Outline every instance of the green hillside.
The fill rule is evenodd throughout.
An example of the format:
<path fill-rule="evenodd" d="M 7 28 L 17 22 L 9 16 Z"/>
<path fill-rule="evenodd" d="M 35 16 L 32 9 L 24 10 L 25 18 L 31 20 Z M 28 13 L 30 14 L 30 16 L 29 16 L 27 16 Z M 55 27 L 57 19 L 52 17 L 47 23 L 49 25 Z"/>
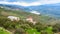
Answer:
<path fill-rule="evenodd" d="M 32 16 L 35 21 L 40 22 L 45 22 L 46 23 L 56 20 L 52 17 L 42 15 L 38 15 L 27 12 L 26 12 L 23 10 L 9 10 L 2 8 L 0 8 L 0 16 L 6 16 L 4 17 L 11 16 L 16 16 L 21 18 L 19 19 L 23 19 L 22 20 L 27 18 L 28 16 Z"/>
<path fill-rule="evenodd" d="M 56 33 L 60 32 L 60 26 L 59 28 L 60 24 L 60 20 L 57 20 L 53 17 L 42 15 L 38 15 L 27 12 L 26 12 L 23 10 L 9 10 L 2 8 L 0 8 L 0 27 L 2 27 L 11 32 L 13 33 L 11 34 L 52 34 L 56 32 L 58 32 Z M 32 17 L 37 23 L 34 25 L 33 23 L 26 21 L 25 20 L 28 16 L 32 16 Z M 7 18 L 9 16 L 16 16 L 20 18 L 21 20 L 17 21 L 13 20 L 15 21 L 11 21 L 11 20 Z M 4 34 L 5 32 L 6 31 L 2 31 L 3 33 Z M 0 32 L 1 34 L 1 30 Z M 7 31 L 6 33 L 8 33 Z"/>

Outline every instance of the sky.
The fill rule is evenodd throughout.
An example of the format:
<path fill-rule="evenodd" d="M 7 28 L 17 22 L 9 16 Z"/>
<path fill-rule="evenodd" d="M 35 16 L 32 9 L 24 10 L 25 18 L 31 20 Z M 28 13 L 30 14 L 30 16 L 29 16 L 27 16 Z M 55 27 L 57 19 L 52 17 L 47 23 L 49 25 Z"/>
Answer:
<path fill-rule="evenodd" d="M 0 4 L 10 4 L 15 5 L 26 6 L 35 6 L 47 4 L 51 4 L 60 3 L 60 0 L 0 0 Z"/>

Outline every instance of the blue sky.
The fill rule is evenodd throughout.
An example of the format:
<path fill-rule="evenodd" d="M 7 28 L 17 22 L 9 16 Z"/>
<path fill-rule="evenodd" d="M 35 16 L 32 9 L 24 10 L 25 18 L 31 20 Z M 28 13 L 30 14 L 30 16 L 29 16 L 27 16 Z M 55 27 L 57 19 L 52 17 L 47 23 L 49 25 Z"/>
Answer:
<path fill-rule="evenodd" d="M 27 3 L 32 2 L 39 1 L 37 0 L 0 0 L 0 1 L 4 1 L 13 2 L 18 2 L 16 1 L 23 2 L 29 2 Z"/>
<path fill-rule="evenodd" d="M 60 0 L 0 0 L 0 4 L 11 4 L 24 6 L 34 6 L 46 4 L 51 4 L 60 3 Z"/>

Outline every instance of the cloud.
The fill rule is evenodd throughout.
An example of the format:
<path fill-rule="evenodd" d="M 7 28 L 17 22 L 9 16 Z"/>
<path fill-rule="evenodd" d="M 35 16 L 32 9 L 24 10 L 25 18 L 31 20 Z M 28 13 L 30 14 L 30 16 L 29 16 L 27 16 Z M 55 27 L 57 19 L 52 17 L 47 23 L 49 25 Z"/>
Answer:
<path fill-rule="evenodd" d="M 28 3 L 24 2 L 11 2 L 1 1 L 0 4 L 10 4 L 15 5 L 26 6 L 36 6 L 41 4 L 37 2 Z"/>
<path fill-rule="evenodd" d="M 60 3 L 60 0 L 43 0 L 45 1 L 42 0 L 41 3 L 44 4 L 49 4 Z M 39 2 L 40 2 L 40 1 L 39 0 Z"/>
<path fill-rule="evenodd" d="M 31 11 L 31 13 L 35 14 L 40 15 L 40 13 L 36 11 Z"/>
<path fill-rule="evenodd" d="M 0 0 L 0 4 L 10 4 L 15 5 L 26 6 L 36 6 L 40 5 L 49 4 L 60 3 L 60 0 L 36 0 L 38 1 L 35 0 L 33 3 L 32 0 L 27 1 L 27 0 L 26 1 L 22 0 L 17 0 L 13 2 L 11 0 L 7 1 L 9 0 L 2 0 L 4 1 Z M 10 2 L 9 3 L 9 1 L 10 1 Z M 32 2 L 29 2 L 30 1 Z"/>

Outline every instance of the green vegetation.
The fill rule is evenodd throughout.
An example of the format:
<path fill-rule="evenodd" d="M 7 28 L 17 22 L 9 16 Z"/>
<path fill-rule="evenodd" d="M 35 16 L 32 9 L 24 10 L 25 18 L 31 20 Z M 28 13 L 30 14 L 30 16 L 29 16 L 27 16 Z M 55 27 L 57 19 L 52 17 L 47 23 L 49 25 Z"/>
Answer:
<path fill-rule="evenodd" d="M 11 34 L 9 31 L 4 29 L 5 28 L 0 27 L 0 34 Z"/>
<path fill-rule="evenodd" d="M 27 12 L 21 11 L 23 10 L 19 11 L 11 10 L 7 10 L 3 8 L 0 8 L 0 27 L 6 28 L 2 30 L 2 31 L 3 32 L 4 32 L 4 33 L 5 34 L 6 33 L 10 34 L 8 32 L 4 31 L 3 30 L 7 29 L 6 30 L 10 31 L 14 34 L 35 34 L 33 33 L 38 34 L 53 34 L 59 32 L 60 32 L 60 26 L 59 28 L 60 24 L 60 21 L 57 20 L 57 22 L 55 18 L 47 16 L 40 15 L 32 14 Z M 25 20 L 28 16 L 32 16 L 33 18 L 37 23 L 34 25 L 32 25 L 34 24 Z M 18 21 L 14 21 L 16 20 L 12 21 L 6 17 L 8 16 L 16 16 L 20 18 L 20 20 Z M 1 31 L 0 29 L 0 33 Z M 2 33 L 1 34 L 4 34 L 3 33 Z"/>
<path fill-rule="evenodd" d="M 13 33 L 13 31 L 15 31 L 15 34 L 19 33 L 19 34 L 22 33 L 23 34 L 23 33 L 33 34 L 35 32 L 36 34 L 41 34 L 41 33 L 44 33 L 45 34 L 45 33 L 51 34 L 55 31 L 53 31 L 55 27 L 58 27 L 58 26 L 55 26 L 55 27 L 54 26 L 48 26 L 48 24 L 43 24 L 43 23 L 38 22 L 34 25 L 31 22 L 25 21 L 24 20 L 21 20 L 17 22 L 17 21 L 12 21 L 10 19 L 7 18 L 2 16 L 0 17 L 0 26 L 3 27 L 6 29 L 10 31 Z M 54 27 L 54 28 L 53 27 Z"/>
<path fill-rule="evenodd" d="M 29 29 L 27 30 L 28 34 L 35 34 L 33 33 L 38 34 L 42 34 L 35 29 Z"/>

